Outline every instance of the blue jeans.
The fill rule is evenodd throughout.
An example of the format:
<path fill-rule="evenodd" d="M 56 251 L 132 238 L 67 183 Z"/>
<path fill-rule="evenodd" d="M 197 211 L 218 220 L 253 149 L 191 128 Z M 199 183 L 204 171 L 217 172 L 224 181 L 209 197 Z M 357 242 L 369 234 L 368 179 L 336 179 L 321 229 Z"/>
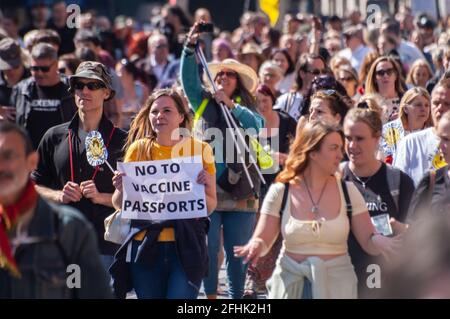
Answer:
<path fill-rule="evenodd" d="M 133 262 L 130 264 L 131 268 L 131 274 L 133 287 L 139 299 L 197 299 L 201 282 L 193 283 L 189 281 L 177 256 L 176 247 L 175 242 L 158 242 L 157 247 L 158 253 L 156 261 L 150 266 L 145 265 Z M 132 241 L 132 261 L 135 258 L 140 242 Z"/>
<path fill-rule="evenodd" d="M 245 245 L 251 237 L 255 224 L 256 214 L 249 212 L 235 212 L 215 211 L 210 217 L 211 221 L 208 236 L 209 272 L 209 276 L 203 280 L 206 295 L 217 295 L 218 275 L 218 257 L 220 241 L 220 233 L 221 227 L 223 224 L 224 250 L 225 248 L 228 281 L 229 287 L 229 294 L 232 299 L 241 299 L 244 292 L 244 287 L 247 268 L 247 264 L 243 264 L 243 258 L 238 258 L 234 257 L 233 247 L 239 245 Z"/>

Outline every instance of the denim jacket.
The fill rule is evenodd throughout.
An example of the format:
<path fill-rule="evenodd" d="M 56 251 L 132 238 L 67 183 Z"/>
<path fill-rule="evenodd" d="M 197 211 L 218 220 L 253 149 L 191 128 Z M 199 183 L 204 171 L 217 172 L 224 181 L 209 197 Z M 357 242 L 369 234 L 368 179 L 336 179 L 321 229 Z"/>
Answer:
<path fill-rule="evenodd" d="M 27 238 L 29 243 L 20 244 L 15 251 L 15 258 L 21 274 L 21 279 L 13 278 L 6 270 L 0 269 L 0 298 L 24 299 L 101 298 L 111 298 L 112 294 L 108 284 L 108 277 L 102 265 L 93 227 L 79 212 L 69 206 L 58 206 L 47 202 L 43 199 L 39 198 L 34 214 L 29 224 Z M 80 283 L 80 288 L 69 288 L 67 284 L 78 282 L 73 278 L 76 273 L 69 265 L 79 265 Z"/>

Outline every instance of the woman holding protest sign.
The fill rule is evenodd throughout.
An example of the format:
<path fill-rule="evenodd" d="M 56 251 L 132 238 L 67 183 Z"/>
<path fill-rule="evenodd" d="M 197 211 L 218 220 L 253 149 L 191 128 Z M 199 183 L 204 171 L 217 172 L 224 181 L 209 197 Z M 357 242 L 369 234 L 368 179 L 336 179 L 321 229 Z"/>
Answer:
<path fill-rule="evenodd" d="M 218 271 L 218 255 L 220 244 L 220 230 L 223 225 L 223 241 L 227 259 L 229 294 L 234 299 L 243 298 L 246 268 L 241 259 L 233 257 L 233 246 L 243 244 L 250 238 L 254 225 L 259 203 L 256 195 L 259 191 L 260 181 L 257 174 L 257 168 L 248 161 L 242 161 L 242 157 L 234 157 L 237 152 L 236 142 L 232 138 L 236 131 L 229 129 L 235 127 L 231 124 L 234 120 L 237 126 L 245 130 L 246 136 L 253 134 L 257 135 L 265 122 L 256 109 L 256 102 L 252 95 L 256 90 L 258 78 L 254 70 L 250 67 L 232 59 L 226 59 L 219 63 L 208 63 L 208 69 L 204 73 L 207 78 L 208 71 L 217 89 L 212 88 L 212 83 L 204 82 L 209 88 L 208 92 L 203 89 L 198 70 L 198 65 L 196 61 L 196 43 L 199 32 L 199 23 L 195 23 L 188 34 L 181 58 L 181 73 L 182 84 L 187 97 L 203 130 L 203 139 L 215 146 L 217 188 L 218 205 L 216 210 L 211 216 L 211 227 L 208 233 L 209 275 L 204 281 L 206 295 L 212 299 L 217 297 Z M 250 186 L 249 178 L 255 187 Z M 246 169 L 250 176 L 246 175 Z"/>
<path fill-rule="evenodd" d="M 208 217 L 159 221 L 151 220 L 131 220 L 131 233 L 116 255 L 116 259 L 110 271 L 114 280 L 113 286 L 118 297 L 125 297 L 125 293 L 134 288 L 138 298 L 166 298 L 193 299 L 197 298 L 202 278 L 206 275 L 208 267 L 208 258 L 206 244 L 206 238 L 209 225 Z M 181 98 L 173 89 L 157 90 L 150 97 L 132 122 L 125 148 L 126 153 L 124 162 L 167 160 L 180 157 L 202 156 L 203 170 L 199 173 L 196 182 L 205 185 L 206 206 L 208 213 L 214 210 L 216 203 L 215 170 L 213 153 L 209 145 L 182 134 L 180 128 L 190 132 L 190 118 Z M 113 202 L 116 209 L 121 209 L 123 193 L 122 179 L 123 173 L 116 173 L 113 180 L 116 190 L 113 196 Z"/>

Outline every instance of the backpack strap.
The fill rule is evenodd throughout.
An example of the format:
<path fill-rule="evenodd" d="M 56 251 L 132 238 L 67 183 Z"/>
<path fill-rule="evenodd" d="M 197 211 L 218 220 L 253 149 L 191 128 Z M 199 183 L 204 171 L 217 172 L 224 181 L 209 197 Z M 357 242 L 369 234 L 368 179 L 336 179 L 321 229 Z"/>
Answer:
<path fill-rule="evenodd" d="M 386 164 L 386 172 L 389 189 L 391 195 L 393 199 L 397 209 L 398 212 L 399 210 L 399 201 L 400 189 L 401 175 L 400 170 L 395 168 L 388 164 Z"/>
<path fill-rule="evenodd" d="M 284 184 L 284 191 L 280 208 L 280 224 L 281 222 L 282 215 L 286 205 L 288 197 L 289 191 L 289 182 L 285 183 Z"/>
<path fill-rule="evenodd" d="M 346 209 L 348 220 L 349 218 L 350 225 L 351 227 L 352 213 L 352 205 L 350 197 L 348 191 L 347 185 L 345 180 L 341 179 L 341 183 L 342 189 L 343 192 L 346 205 Z"/>

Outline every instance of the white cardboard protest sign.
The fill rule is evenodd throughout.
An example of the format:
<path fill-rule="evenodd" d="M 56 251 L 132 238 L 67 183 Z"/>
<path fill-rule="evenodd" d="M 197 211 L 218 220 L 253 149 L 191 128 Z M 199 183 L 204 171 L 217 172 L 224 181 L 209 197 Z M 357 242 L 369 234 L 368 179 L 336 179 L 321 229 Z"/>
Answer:
<path fill-rule="evenodd" d="M 122 217 L 129 219 L 152 220 L 164 220 L 198 218 L 207 216 L 205 193 L 205 189 L 204 185 L 196 183 L 197 176 L 203 168 L 201 155 L 192 157 L 183 157 L 166 160 L 162 160 L 122 163 L 118 163 L 118 170 L 127 174 L 123 178 L 123 186 Z"/>

